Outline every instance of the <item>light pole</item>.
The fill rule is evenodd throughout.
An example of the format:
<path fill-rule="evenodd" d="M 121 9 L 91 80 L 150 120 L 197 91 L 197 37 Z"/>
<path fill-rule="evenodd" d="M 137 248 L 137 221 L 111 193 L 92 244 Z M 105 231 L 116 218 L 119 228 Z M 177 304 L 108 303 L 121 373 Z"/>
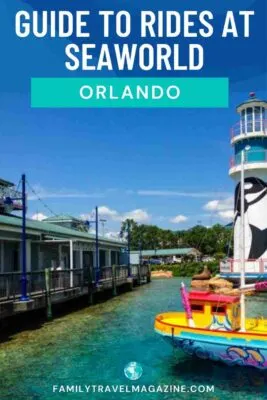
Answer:
<path fill-rule="evenodd" d="M 21 286 L 21 295 L 20 300 L 23 301 L 27 301 L 30 299 L 27 295 L 27 273 L 26 269 L 27 265 L 27 257 L 26 236 L 26 176 L 24 173 L 22 176 L 22 230 L 22 265 Z"/>
<path fill-rule="evenodd" d="M 99 223 L 98 212 L 98 208 L 96 205 L 95 210 L 95 220 L 89 220 L 88 222 L 90 228 L 90 224 L 95 223 L 95 284 L 97 287 L 100 277 L 99 256 Z"/>
<path fill-rule="evenodd" d="M 250 146 L 246 146 L 241 153 L 241 166 L 240 189 L 240 212 L 241 216 L 240 220 L 241 228 L 241 257 L 240 280 L 240 286 L 243 287 L 245 286 L 245 216 L 244 218 L 245 210 L 245 185 L 244 168 L 246 152 L 250 150 Z M 245 308 L 245 295 L 243 291 L 241 291 L 240 301 L 241 315 L 241 331 L 246 331 Z"/>
<path fill-rule="evenodd" d="M 4 203 L 8 208 L 18 210 L 22 210 L 22 220 L 21 243 L 21 276 L 20 280 L 21 286 L 21 292 L 20 301 L 28 301 L 30 296 L 27 296 L 27 264 L 26 229 L 26 210 L 27 212 L 26 205 L 26 175 L 22 174 L 21 178 L 22 188 L 22 193 L 19 193 L 18 190 L 11 190 L 5 198 Z M 16 208 L 16 201 L 22 201 L 22 206 Z"/>

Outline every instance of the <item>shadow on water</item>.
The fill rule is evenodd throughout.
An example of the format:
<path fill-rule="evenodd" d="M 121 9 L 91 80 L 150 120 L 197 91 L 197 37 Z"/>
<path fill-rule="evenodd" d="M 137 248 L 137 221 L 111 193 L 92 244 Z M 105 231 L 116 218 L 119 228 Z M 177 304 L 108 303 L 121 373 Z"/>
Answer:
<path fill-rule="evenodd" d="M 14 315 L 0 320 L 0 343 L 3 343 L 12 340 L 12 336 L 27 330 L 28 331 L 32 331 L 40 329 L 48 322 L 45 309 L 38 309 Z M 72 313 L 89 307 L 87 296 L 83 296 L 69 300 L 63 303 L 52 304 L 53 321 Z M 107 290 L 95 294 L 94 299 L 94 304 L 100 304 L 106 302 L 112 298 L 112 290 Z M 127 292 L 124 286 L 117 288 L 117 294 L 122 295 Z"/>
<path fill-rule="evenodd" d="M 267 388 L 267 371 L 265 371 L 251 367 L 231 366 L 224 365 L 223 363 L 206 360 L 201 360 L 196 357 L 185 356 L 183 360 L 180 359 L 181 355 L 174 354 L 169 364 L 169 373 L 176 378 L 178 376 L 183 379 L 185 383 L 199 385 L 208 384 L 214 385 L 215 389 L 227 390 L 235 393 L 235 394 L 246 391 L 254 395 L 261 393 L 266 392 Z"/>

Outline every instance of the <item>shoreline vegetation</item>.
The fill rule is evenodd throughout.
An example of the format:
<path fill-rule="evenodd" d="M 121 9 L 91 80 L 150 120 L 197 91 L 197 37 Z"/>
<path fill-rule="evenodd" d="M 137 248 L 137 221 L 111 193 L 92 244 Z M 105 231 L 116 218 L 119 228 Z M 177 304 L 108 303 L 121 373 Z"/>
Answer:
<path fill-rule="evenodd" d="M 205 265 L 207 266 L 213 277 L 219 273 L 219 261 L 213 262 L 183 262 L 178 264 L 174 264 L 156 265 L 151 266 L 151 274 L 153 278 L 162 277 L 170 278 L 173 277 L 187 277 L 192 278 L 193 275 L 198 274 L 202 272 Z"/>
<path fill-rule="evenodd" d="M 169 229 L 164 229 L 154 225 L 137 224 L 133 219 L 127 219 L 121 223 L 121 237 L 126 237 L 130 232 L 131 244 L 131 251 L 139 251 L 152 249 L 157 250 L 163 249 L 186 248 L 193 248 L 197 250 L 203 255 L 214 257 L 217 266 L 219 261 L 225 257 L 231 257 L 233 248 L 233 232 L 231 228 L 217 224 L 210 227 L 206 227 L 201 225 L 197 225 L 188 229 L 173 231 Z M 186 259 L 180 264 L 172 264 L 167 267 L 173 270 L 186 264 L 188 267 L 185 272 L 190 269 L 194 260 L 190 259 Z M 197 268 L 202 269 L 204 264 L 198 263 L 192 268 L 192 274 L 199 272 Z"/>

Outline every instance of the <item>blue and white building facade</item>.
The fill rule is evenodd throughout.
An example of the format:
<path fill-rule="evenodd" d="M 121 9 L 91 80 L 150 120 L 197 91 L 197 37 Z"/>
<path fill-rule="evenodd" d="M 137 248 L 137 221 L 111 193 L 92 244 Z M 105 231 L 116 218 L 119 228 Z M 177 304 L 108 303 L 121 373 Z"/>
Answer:
<path fill-rule="evenodd" d="M 232 127 L 231 134 L 231 144 L 234 150 L 234 155 L 231 161 L 229 174 L 235 183 L 234 210 L 234 250 L 233 259 L 221 263 L 221 276 L 228 278 L 239 278 L 240 271 L 241 245 L 241 239 L 243 234 L 240 219 L 240 204 L 241 155 L 244 150 L 245 206 L 245 222 L 244 226 L 245 244 L 245 266 L 246 278 L 252 280 L 267 279 L 267 120 L 267 102 L 257 98 L 255 94 L 251 93 L 249 99 L 237 107 L 240 118 L 239 122 Z"/>

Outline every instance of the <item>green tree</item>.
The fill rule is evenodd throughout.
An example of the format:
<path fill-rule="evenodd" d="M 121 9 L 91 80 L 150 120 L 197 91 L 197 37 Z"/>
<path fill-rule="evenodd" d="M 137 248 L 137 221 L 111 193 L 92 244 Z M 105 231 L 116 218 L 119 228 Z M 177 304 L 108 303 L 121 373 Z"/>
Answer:
<path fill-rule="evenodd" d="M 200 251 L 202 254 L 216 256 L 217 258 L 221 258 L 226 255 L 231 255 L 233 234 L 232 236 L 232 230 L 227 227 L 217 224 L 209 228 L 199 225 L 193 227 L 187 230 L 175 231 L 160 228 L 154 225 L 137 224 L 133 219 L 126 219 L 121 226 L 121 232 L 124 237 L 127 237 L 129 229 L 131 240 L 131 250 L 138 250 L 141 244 L 142 249 L 155 249 L 170 248 L 193 247 Z"/>

